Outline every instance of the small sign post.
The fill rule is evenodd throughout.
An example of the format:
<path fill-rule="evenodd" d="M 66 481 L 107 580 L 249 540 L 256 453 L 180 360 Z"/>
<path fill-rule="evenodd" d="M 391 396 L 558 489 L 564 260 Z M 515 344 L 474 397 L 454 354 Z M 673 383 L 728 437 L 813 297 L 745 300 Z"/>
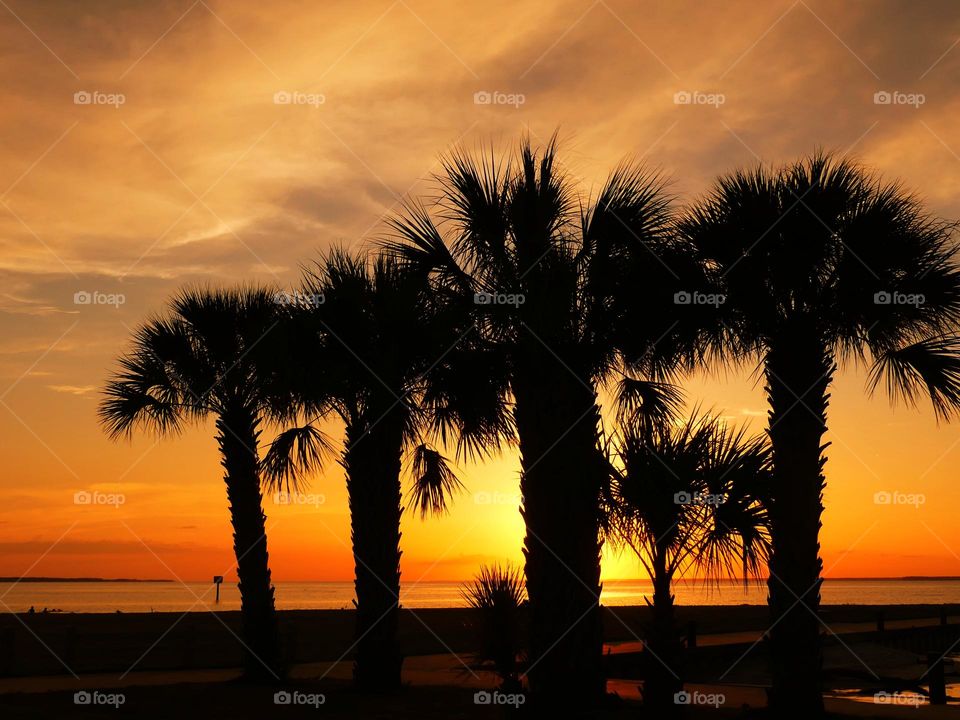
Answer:
<path fill-rule="evenodd" d="M 216 587 L 216 603 L 220 603 L 220 585 L 223 581 L 223 576 L 219 575 L 215 575 L 213 578 L 213 582 L 215 583 Z"/>

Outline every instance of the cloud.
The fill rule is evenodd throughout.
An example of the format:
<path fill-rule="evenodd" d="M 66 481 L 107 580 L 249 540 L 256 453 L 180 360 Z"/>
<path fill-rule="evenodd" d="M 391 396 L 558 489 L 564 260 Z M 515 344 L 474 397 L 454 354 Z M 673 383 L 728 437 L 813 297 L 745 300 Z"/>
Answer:
<path fill-rule="evenodd" d="M 97 386 L 93 385 L 80 386 L 68 385 L 47 385 L 48 388 L 54 392 L 74 395 L 79 396 L 84 396 L 88 395 L 97 389 Z"/>
<path fill-rule="evenodd" d="M 671 176 L 681 203 L 706 191 L 717 174 L 739 166 L 786 160 L 820 146 L 850 151 L 889 178 L 900 177 L 945 218 L 960 216 L 960 46 L 954 47 L 956 5 L 950 0 L 910 4 L 889 0 L 862 4 L 810 1 L 633 3 L 628 0 L 459 3 L 426 0 L 377 8 L 345 0 L 320 3 L 239 1 L 126 3 L 10 2 L 22 22 L 2 23 L 0 182 L 0 377 L 17 384 L 12 399 L 49 421 L 34 425 L 45 444 L 93 477 L 103 477 L 119 451 L 83 442 L 97 425 L 89 403 L 65 403 L 53 393 L 90 397 L 127 346 L 131 332 L 184 284 L 251 282 L 295 286 L 302 265 L 336 243 L 365 247 L 384 232 L 383 217 L 405 197 L 432 199 L 438 155 L 455 145 L 511 148 L 523 134 L 541 143 L 560 128 L 563 166 L 593 193 L 623 157 L 639 157 Z M 872 99 L 879 89 L 924 93 L 920 107 L 877 106 Z M 317 107 L 273 104 L 277 90 L 323 93 L 327 102 Z M 719 107 L 676 105 L 673 93 L 685 90 L 724 94 Z M 474 105 L 478 90 L 524 94 L 519 106 Z M 118 107 L 73 103 L 76 91 L 124 94 Z M 77 292 L 122 293 L 121 306 L 76 305 Z M 746 392 L 728 405 L 749 418 L 766 415 Z M 2 413 L 0 428 L 6 438 L 25 433 L 11 413 Z M 190 447 L 186 467 L 209 457 Z M 10 473 L 9 484 L 22 483 L 27 475 Z M 29 437 L 31 452 L 47 452 Z M 704 398 L 720 387 L 707 383 Z"/>
<path fill-rule="evenodd" d="M 164 541 L 146 540 L 142 543 L 138 540 L 129 541 L 112 539 L 94 540 L 77 540 L 63 539 L 56 543 L 56 537 L 46 540 L 0 541 L 0 554 L 7 556 L 31 555 L 38 557 L 49 554 L 53 558 L 62 555 L 75 555 L 92 557 L 118 555 L 141 555 L 145 557 L 152 557 L 150 551 L 160 555 L 210 551 L 221 551 L 217 547 L 194 543 L 172 543 Z"/>

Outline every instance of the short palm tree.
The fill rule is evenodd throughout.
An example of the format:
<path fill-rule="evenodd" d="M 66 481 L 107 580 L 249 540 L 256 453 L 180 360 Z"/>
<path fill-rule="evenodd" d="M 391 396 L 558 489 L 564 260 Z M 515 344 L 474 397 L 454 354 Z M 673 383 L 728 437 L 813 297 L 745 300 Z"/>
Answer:
<path fill-rule="evenodd" d="M 175 297 L 166 316 L 152 318 L 135 332 L 132 349 L 119 360 L 120 368 L 109 381 L 99 408 L 100 419 L 111 437 L 129 436 L 137 427 L 163 435 L 179 433 L 185 426 L 214 416 L 230 511 L 242 606 L 246 675 L 251 679 L 269 681 L 283 676 L 261 494 L 258 443 L 264 421 L 285 419 L 286 400 L 276 367 L 277 349 L 271 335 L 281 319 L 274 294 L 264 289 L 238 289 L 234 290 L 187 290 Z"/>
<path fill-rule="evenodd" d="M 554 140 L 541 152 L 524 142 L 515 160 L 500 160 L 493 152 L 476 156 L 458 150 L 445 159 L 439 180 L 441 197 L 434 209 L 414 204 L 392 226 L 400 238 L 387 245 L 407 266 L 429 274 L 437 297 L 452 307 L 472 313 L 480 341 L 451 367 L 467 367 L 470 371 L 439 376 L 428 390 L 427 400 L 458 404 L 460 410 L 439 416 L 455 432 L 482 430 L 486 437 L 516 430 L 521 460 L 522 514 L 526 525 L 525 570 L 530 610 L 530 663 L 527 675 L 535 704 L 565 708 L 594 705 L 604 691 L 600 597 L 601 493 L 608 472 L 599 441 L 600 413 L 596 390 L 620 363 L 620 341 L 630 339 L 633 371 L 649 371 L 645 349 L 671 328 L 673 278 L 666 278 L 653 250 L 665 253 L 671 214 L 661 179 L 637 165 L 622 165 L 611 176 L 595 200 L 581 202 L 566 174 L 559 168 Z M 649 307 L 643 323 L 626 327 L 612 299 L 630 287 L 641 287 L 653 299 L 666 295 L 652 289 L 670 287 L 670 302 Z M 622 275 L 623 254 L 641 258 L 632 277 Z M 646 395 L 655 395 L 658 385 L 645 385 Z"/>
<path fill-rule="evenodd" d="M 522 690 L 517 661 L 523 647 L 521 636 L 521 612 L 526 603 L 526 593 L 522 570 L 509 564 L 502 566 L 482 566 L 475 579 L 460 592 L 462 596 L 479 618 L 477 629 L 479 648 L 477 655 L 479 660 L 492 663 L 501 681 L 501 690 L 507 693 L 516 693 Z"/>
<path fill-rule="evenodd" d="M 748 438 L 744 431 L 727 428 L 718 417 L 694 412 L 686 422 L 654 425 L 633 415 L 622 419 L 611 443 L 610 534 L 614 544 L 628 547 L 636 554 L 653 584 L 652 619 L 646 641 L 647 658 L 643 694 L 644 704 L 666 715 L 675 711 L 674 696 L 683 687 L 684 671 L 683 655 L 674 613 L 673 579 L 693 566 L 715 578 L 739 574 L 740 568 L 756 577 L 766 557 L 769 540 L 765 496 L 755 493 L 769 485 L 769 450 L 763 437 Z"/>
<path fill-rule="evenodd" d="M 426 442 L 431 415 L 420 402 L 430 372 L 442 372 L 448 354 L 463 351 L 456 346 L 469 342 L 470 327 L 451 322 L 455 316 L 432 304 L 424 278 L 405 271 L 392 259 L 334 250 L 307 272 L 301 288 L 293 297 L 289 336 L 298 338 L 296 352 L 303 360 L 287 378 L 299 409 L 309 422 L 287 429 L 276 438 L 264 461 L 272 484 L 297 483 L 323 455 L 329 443 L 317 428 L 320 421 L 334 415 L 344 423 L 345 435 L 340 461 L 345 470 L 351 518 L 352 548 L 355 562 L 356 620 L 355 680 L 362 689 L 391 690 L 400 687 L 402 658 L 397 643 L 400 580 L 402 493 L 401 475 L 403 455 L 408 453 L 415 480 L 411 502 L 422 515 L 445 512 L 448 499 L 461 485 L 442 454 Z"/>
<path fill-rule="evenodd" d="M 705 340 L 723 364 L 755 359 L 762 365 L 770 407 L 769 430 L 773 456 L 772 553 L 769 569 L 769 594 L 774 623 L 771 629 L 773 708 L 812 717 L 824 712 L 820 690 L 821 655 L 818 616 L 820 581 L 819 533 L 824 483 L 826 414 L 830 386 L 840 361 L 872 362 L 870 389 L 884 382 L 890 395 L 913 401 L 922 393 L 930 396 L 938 417 L 948 416 L 960 407 L 960 346 L 956 334 L 960 317 L 960 276 L 951 227 L 930 217 L 919 203 L 898 184 L 884 182 L 852 161 L 824 154 L 817 154 L 781 168 L 743 170 L 721 177 L 711 192 L 691 208 L 680 224 L 681 237 L 703 269 L 704 291 L 725 297 Z"/>

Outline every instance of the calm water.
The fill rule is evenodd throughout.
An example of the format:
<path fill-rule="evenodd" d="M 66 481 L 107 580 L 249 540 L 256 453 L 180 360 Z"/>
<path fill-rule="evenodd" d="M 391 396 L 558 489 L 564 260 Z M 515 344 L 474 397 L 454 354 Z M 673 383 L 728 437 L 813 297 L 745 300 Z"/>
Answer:
<path fill-rule="evenodd" d="M 239 608 L 239 595 L 235 584 L 225 582 L 221 587 L 221 602 L 216 606 L 213 584 L 203 583 L 182 585 L 171 583 L 0 583 L 0 601 L 11 611 L 24 613 L 32 604 L 38 612 L 43 608 L 57 609 L 67 612 L 148 612 L 153 611 L 179 612 Z M 822 595 L 824 604 L 923 604 L 960 603 L 960 580 L 825 580 Z M 353 586 L 351 582 L 280 582 L 276 588 L 277 606 L 282 609 L 329 609 L 352 608 Z M 723 583 L 720 587 L 704 585 L 701 581 L 680 581 L 675 586 L 677 603 L 687 605 L 713 605 L 766 604 L 766 588 L 753 584 L 745 591 L 741 583 Z M 457 607 L 465 604 L 460 595 L 460 583 L 423 582 L 406 588 L 401 593 L 401 604 L 410 608 Z M 641 605 L 651 590 L 649 583 L 637 581 L 607 581 L 603 587 L 602 602 L 607 605 Z"/>

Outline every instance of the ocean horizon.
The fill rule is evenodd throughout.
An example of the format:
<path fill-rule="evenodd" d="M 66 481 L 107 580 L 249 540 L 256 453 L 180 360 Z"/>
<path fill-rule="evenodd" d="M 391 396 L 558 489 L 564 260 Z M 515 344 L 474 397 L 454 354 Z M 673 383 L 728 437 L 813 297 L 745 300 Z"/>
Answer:
<path fill-rule="evenodd" d="M 0 582 L 0 596 L 5 612 L 50 611 L 70 613 L 159 612 L 204 612 L 214 610 L 240 610 L 240 598 L 236 583 L 224 582 L 220 589 L 220 603 L 215 602 L 215 586 L 211 583 L 152 580 L 48 579 L 27 578 L 17 582 Z M 844 578 L 824 579 L 821 591 L 823 605 L 841 605 L 960 604 L 960 578 L 919 578 Z M 726 580 L 718 582 L 687 578 L 673 583 L 677 605 L 764 605 L 768 602 L 765 582 L 751 582 L 745 586 L 742 581 Z M 352 609 L 355 595 L 353 581 L 299 581 L 275 583 L 277 608 L 283 610 Z M 466 583 L 449 581 L 422 581 L 401 587 L 400 602 L 406 608 L 438 608 L 467 606 L 461 594 Z M 641 580 L 605 580 L 600 603 L 609 606 L 645 605 L 652 592 L 650 582 Z"/>

